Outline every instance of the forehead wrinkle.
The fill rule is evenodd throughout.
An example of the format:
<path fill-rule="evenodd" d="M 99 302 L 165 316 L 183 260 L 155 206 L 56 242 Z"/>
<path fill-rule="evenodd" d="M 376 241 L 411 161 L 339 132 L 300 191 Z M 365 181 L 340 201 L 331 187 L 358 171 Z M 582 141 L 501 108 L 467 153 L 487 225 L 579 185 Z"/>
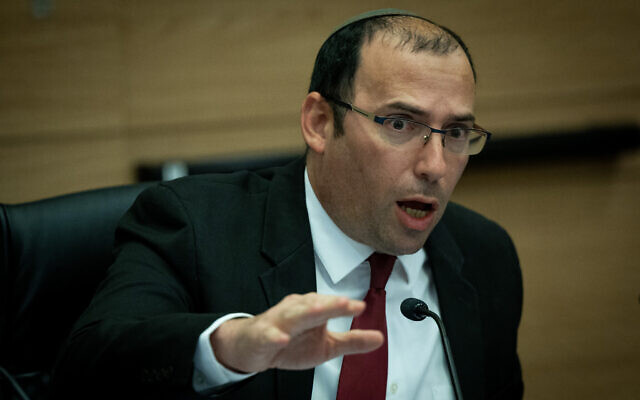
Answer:
<path fill-rule="evenodd" d="M 396 101 L 389 104 L 383 106 L 380 108 L 386 110 L 388 109 L 404 111 L 427 120 L 431 119 L 432 114 L 429 110 L 423 109 L 401 101 Z M 466 114 L 455 115 L 451 115 L 448 119 L 452 121 L 461 122 L 475 122 L 475 116 L 471 113 L 464 113 Z"/>
<path fill-rule="evenodd" d="M 406 111 L 412 114 L 420 116 L 429 116 L 430 112 L 426 110 L 416 107 L 401 101 L 398 101 L 382 106 L 386 109 L 390 108 L 390 109 Z"/>

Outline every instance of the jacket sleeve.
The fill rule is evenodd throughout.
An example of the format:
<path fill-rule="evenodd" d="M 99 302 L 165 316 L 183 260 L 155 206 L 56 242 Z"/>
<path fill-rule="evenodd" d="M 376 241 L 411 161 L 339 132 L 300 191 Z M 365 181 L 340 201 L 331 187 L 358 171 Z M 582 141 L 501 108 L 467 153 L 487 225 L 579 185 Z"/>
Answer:
<path fill-rule="evenodd" d="M 144 192 L 122 219 L 116 233 L 116 258 L 88 308 L 77 322 L 59 358 L 54 374 L 54 393 L 60 397 L 82 394 L 89 397 L 109 392 L 130 394 L 140 391 L 148 394 L 153 392 L 164 393 L 177 389 L 190 388 L 193 369 L 192 361 L 199 334 L 223 314 L 196 313 L 199 299 L 197 272 L 198 249 L 190 214 L 170 187 L 159 185 Z"/>

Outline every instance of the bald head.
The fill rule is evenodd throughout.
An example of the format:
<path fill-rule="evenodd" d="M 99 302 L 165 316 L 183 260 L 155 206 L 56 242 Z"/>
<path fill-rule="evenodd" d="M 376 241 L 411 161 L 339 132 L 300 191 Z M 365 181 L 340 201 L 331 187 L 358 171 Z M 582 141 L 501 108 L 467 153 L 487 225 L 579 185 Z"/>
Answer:
<path fill-rule="evenodd" d="M 460 43 L 450 34 L 445 30 L 438 26 L 425 20 L 408 16 L 395 16 L 391 17 L 382 17 L 371 21 L 371 24 L 365 25 L 365 42 L 371 43 L 374 38 L 376 38 L 396 44 L 398 48 L 416 52 L 426 51 L 427 52 L 440 55 L 446 55 L 451 53 L 460 47 Z"/>

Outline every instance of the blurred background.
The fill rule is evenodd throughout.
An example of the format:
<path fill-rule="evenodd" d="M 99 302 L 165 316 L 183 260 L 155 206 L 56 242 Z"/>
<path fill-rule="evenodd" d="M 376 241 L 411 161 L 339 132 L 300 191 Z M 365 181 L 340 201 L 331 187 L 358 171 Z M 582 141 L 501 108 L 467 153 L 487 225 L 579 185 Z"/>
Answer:
<path fill-rule="evenodd" d="M 481 125 L 495 134 L 486 152 L 472 160 L 453 198 L 497 221 L 511 233 L 520 254 L 524 279 L 525 299 L 519 347 L 524 374 L 526 399 L 637 399 L 640 392 L 640 60 L 640 4 L 637 0 L 435 1 L 325 0 L 321 1 L 247 0 L 130 1 L 6 0 L 0 3 L 0 203 L 16 203 L 92 188 L 131 183 L 167 165 L 179 166 L 296 155 L 304 149 L 299 130 L 299 107 L 305 95 L 316 52 L 331 30 L 349 17 L 366 10 L 387 7 L 405 8 L 439 22 L 458 32 L 470 47 L 478 73 L 477 117 Z"/>

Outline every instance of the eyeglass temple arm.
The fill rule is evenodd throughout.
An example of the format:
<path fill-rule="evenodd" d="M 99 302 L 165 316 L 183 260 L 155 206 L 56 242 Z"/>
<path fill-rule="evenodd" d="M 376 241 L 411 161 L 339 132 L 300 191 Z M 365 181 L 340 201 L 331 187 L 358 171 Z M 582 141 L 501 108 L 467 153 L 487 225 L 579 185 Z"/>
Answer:
<path fill-rule="evenodd" d="M 349 110 L 356 112 L 377 123 L 382 124 L 385 120 L 373 114 L 367 112 L 351 104 L 333 98 L 328 96 L 323 96 L 328 100 L 332 102 Z"/>

